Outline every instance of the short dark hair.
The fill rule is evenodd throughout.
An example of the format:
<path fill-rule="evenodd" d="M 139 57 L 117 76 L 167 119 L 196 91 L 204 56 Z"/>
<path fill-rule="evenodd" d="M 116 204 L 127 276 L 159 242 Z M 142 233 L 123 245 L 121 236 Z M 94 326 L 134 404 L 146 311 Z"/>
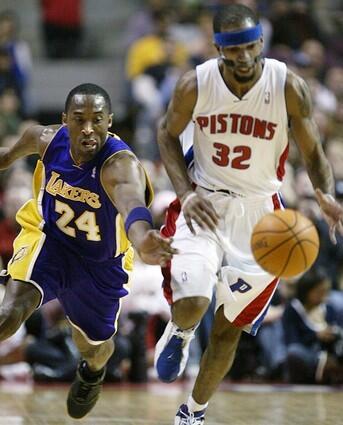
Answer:
<path fill-rule="evenodd" d="M 255 12 L 246 6 L 239 4 L 232 4 L 219 9 L 214 16 L 213 21 L 213 33 L 220 33 L 223 27 L 228 25 L 239 24 L 237 25 L 243 24 L 246 20 L 250 19 L 256 25 L 260 22 Z"/>
<path fill-rule="evenodd" d="M 95 84 L 89 83 L 84 83 L 73 88 L 69 93 L 66 99 L 65 104 L 65 112 L 67 112 L 70 106 L 73 97 L 78 94 L 87 95 L 101 95 L 105 100 L 105 102 L 109 112 L 110 114 L 112 111 L 111 100 L 109 95 L 106 90 L 105 90 L 101 87 Z"/>
<path fill-rule="evenodd" d="M 296 296 L 303 304 L 306 303 L 307 297 L 309 292 L 324 282 L 324 281 L 329 280 L 329 278 L 325 270 L 318 265 L 314 265 L 311 269 L 301 276 L 296 285 Z"/>

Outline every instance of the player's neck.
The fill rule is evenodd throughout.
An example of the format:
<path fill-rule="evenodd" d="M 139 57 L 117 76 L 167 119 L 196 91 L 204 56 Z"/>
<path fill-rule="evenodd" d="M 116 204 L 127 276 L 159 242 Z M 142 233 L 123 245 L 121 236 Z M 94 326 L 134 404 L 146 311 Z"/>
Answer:
<path fill-rule="evenodd" d="M 82 158 L 81 158 L 76 154 L 78 153 L 73 152 L 71 148 L 69 150 L 71 158 L 74 163 L 76 167 L 81 167 L 84 162 L 87 162 Z"/>
<path fill-rule="evenodd" d="M 263 65 L 261 61 L 258 65 L 257 63 L 255 74 L 252 79 L 246 82 L 241 82 L 236 79 L 232 71 L 222 64 L 220 68 L 223 79 L 225 83 L 229 89 L 236 97 L 241 98 L 253 87 L 260 78 L 263 70 Z"/>

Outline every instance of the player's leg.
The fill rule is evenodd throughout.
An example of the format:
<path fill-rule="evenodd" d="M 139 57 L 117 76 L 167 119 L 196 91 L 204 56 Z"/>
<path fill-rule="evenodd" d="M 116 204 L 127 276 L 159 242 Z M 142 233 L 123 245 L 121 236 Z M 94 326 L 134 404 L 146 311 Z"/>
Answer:
<path fill-rule="evenodd" d="M 75 344 L 78 349 L 83 360 L 86 361 L 87 365 L 90 371 L 95 373 L 103 369 L 107 363 L 108 359 L 110 358 L 114 351 L 114 343 L 112 338 L 101 343 L 96 345 L 90 343 L 82 333 L 74 327 L 72 329 L 72 337 Z"/>
<path fill-rule="evenodd" d="M 185 420 L 190 424 L 200 424 L 204 423 L 205 413 L 208 403 L 211 397 L 220 383 L 229 371 L 233 363 L 238 343 L 241 335 L 242 329 L 235 326 L 226 319 L 223 311 L 223 306 L 221 306 L 216 313 L 208 345 L 202 357 L 199 372 L 191 395 L 188 400 L 187 404 L 181 405 L 175 418 L 175 425 L 186 423 Z"/>
<path fill-rule="evenodd" d="M 0 306 L 0 341 L 3 341 L 15 333 L 23 322 L 30 316 L 39 304 L 41 300 L 41 293 L 35 286 L 30 283 L 9 279 L 6 285 L 4 298 Z"/>
<path fill-rule="evenodd" d="M 76 376 L 68 395 L 67 406 L 69 415 L 74 418 L 82 418 L 94 407 L 100 395 L 106 370 L 106 364 L 114 350 L 113 337 L 115 333 L 120 312 L 121 298 L 128 293 L 124 286 L 128 281 L 129 262 L 128 257 L 131 253 L 127 252 L 127 257 L 104 262 L 100 264 L 73 257 L 70 261 L 68 284 L 69 290 L 60 295 L 59 299 L 72 326 L 73 332 L 73 339 L 81 355 L 81 360 L 77 369 Z"/>
<path fill-rule="evenodd" d="M 171 306 L 172 320 L 178 328 L 184 330 L 192 328 L 198 324 L 206 312 L 209 306 L 210 300 L 206 297 L 189 297 L 178 300 Z"/>
<path fill-rule="evenodd" d="M 224 317 L 223 306 L 217 310 L 208 345 L 202 357 L 199 372 L 194 387 L 192 395 L 194 400 L 199 404 L 204 404 L 208 402 L 219 384 L 229 371 L 233 363 L 237 347 L 242 331 L 242 329 L 235 326 Z"/>
<path fill-rule="evenodd" d="M 106 365 L 114 350 L 114 344 L 112 338 L 97 344 L 92 344 L 84 334 L 73 326 L 72 331 L 73 340 L 79 351 L 81 356 L 81 360 L 77 369 L 76 376 L 71 387 L 68 395 L 67 404 L 68 414 L 74 418 L 82 418 L 94 407 L 100 395 L 106 371 Z"/>
<path fill-rule="evenodd" d="M 217 245 L 213 239 L 201 234 L 195 237 L 189 235 L 180 237 L 180 243 L 178 247 L 183 255 L 173 257 L 171 268 L 168 273 L 164 273 L 165 277 L 170 276 L 169 292 L 171 296 L 169 300 L 172 304 L 171 312 L 172 318 L 167 325 L 165 331 L 155 347 L 155 365 L 159 378 L 165 382 L 172 382 L 183 373 L 188 357 L 189 345 L 194 336 L 197 325 L 207 310 L 212 297 L 213 288 L 217 280 L 216 274 L 220 263 Z M 166 278 L 164 283 L 166 291 Z"/>
<path fill-rule="evenodd" d="M 164 281 L 163 285 L 165 296 L 171 306 L 172 319 L 168 324 L 161 338 L 158 342 L 155 349 L 155 365 L 159 378 L 165 382 L 171 382 L 181 375 L 186 365 L 190 342 L 194 335 L 195 329 L 207 310 L 212 297 L 213 289 L 217 281 L 217 273 L 221 266 L 224 253 L 218 240 L 213 232 L 203 230 L 196 226 L 196 235 L 192 234 L 185 221 L 179 202 L 175 200 L 170 206 L 163 234 L 173 237 L 174 245 L 183 255 L 174 256 L 169 266 L 163 269 Z M 222 201 L 220 194 L 212 193 L 198 187 L 197 190 L 202 191 L 202 196 L 211 196 L 211 200 L 220 215 L 225 216 L 226 205 Z"/>

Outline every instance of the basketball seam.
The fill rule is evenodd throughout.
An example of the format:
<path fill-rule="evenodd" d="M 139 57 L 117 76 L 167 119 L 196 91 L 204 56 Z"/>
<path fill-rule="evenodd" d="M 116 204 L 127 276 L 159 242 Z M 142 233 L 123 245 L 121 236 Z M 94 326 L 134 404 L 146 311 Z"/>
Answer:
<path fill-rule="evenodd" d="M 309 239 L 303 239 L 297 243 L 292 247 L 291 252 L 295 249 L 296 246 L 300 244 L 300 247 L 303 251 L 305 262 L 305 271 L 306 271 L 308 267 L 307 262 L 307 258 L 305 255 L 302 245 L 304 242 L 309 243 L 315 246 L 316 247 L 318 247 L 318 245 L 313 241 Z M 279 275 L 280 277 L 285 270 L 288 264 L 289 258 L 289 256 L 286 263 L 286 264 Z"/>
<path fill-rule="evenodd" d="M 314 228 L 314 226 L 311 222 L 309 225 L 298 232 L 296 233 L 291 229 L 289 228 L 293 234 L 293 235 L 286 239 L 282 241 L 279 245 L 275 246 L 265 253 L 260 257 L 257 258 L 257 261 L 261 261 L 264 257 L 268 255 L 273 251 L 277 249 L 285 243 L 292 239 L 294 236 L 297 240 L 297 244 L 300 242 L 297 236 L 309 228 L 313 226 Z"/>
<path fill-rule="evenodd" d="M 284 266 L 281 270 L 281 272 L 279 272 L 278 276 L 281 276 L 282 274 L 285 270 L 291 257 L 293 252 L 295 248 L 299 243 L 299 240 L 297 243 L 293 245 L 294 246 L 290 249 L 286 262 L 285 260 Z"/>
<path fill-rule="evenodd" d="M 292 231 L 293 232 L 294 232 L 293 229 L 297 224 L 298 218 L 296 214 L 295 215 L 295 222 L 293 226 L 291 228 L 289 225 L 284 219 L 273 213 L 272 215 L 281 222 L 286 225 L 287 229 Z M 276 233 L 276 234 L 285 232 L 285 230 L 275 231 L 277 230 L 260 230 L 262 231 L 258 231 L 254 232 L 254 234 L 265 233 Z M 312 226 L 312 223 L 311 224 Z"/>
<path fill-rule="evenodd" d="M 295 222 L 293 226 L 291 228 L 289 225 L 283 218 L 275 214 L 275 218 L 279 219 L 282 223 L 286 225 L 289 230 L 293 230 L 293 229 L 297 224 L 298 219 L 297 215 L 294 210 L 292 210 L 294 213 L 295 218 Z"/>

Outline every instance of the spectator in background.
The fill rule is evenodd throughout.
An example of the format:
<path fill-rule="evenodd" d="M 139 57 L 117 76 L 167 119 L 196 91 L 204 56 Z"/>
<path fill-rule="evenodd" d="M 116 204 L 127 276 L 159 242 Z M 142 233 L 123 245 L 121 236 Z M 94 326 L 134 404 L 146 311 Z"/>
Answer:
<path fill-rule="evenodd" d="M 140 8 L 129 18 L 125 34 L 126 43 L 125 43 L 128 47 L 135 41 L 145 36 L 153 33 L 155 28 L 155 24 L 154 14 L 162 12 L 166 8 L 166 4 L 165 0 L 146 0 L 144 6 L 145 7 Z"/>
<path fill-rule="evenodd" d="M 80 46 L 82 42 L 83 34 L 82 16 L 83 0 L 40 0 L 42 17 L 43 38 L 47 57 L 51 59 L 76 58 L 80 56 L 81 51 Z"/>
<path fill-rule="evenodd" d="M 289 380 L 293 383 L 312 383 L 335 384 L 343 383 L 343 355 L 342 344 L 343 330 L 337 323 L 338 314 L 332 306 L 327 303 L 327 299 L 330 289 L 330 282 L 326 274 L 320 269 L 315 267 L 302 276 L 296 285 L 296 296 L 286 307 L 283 316 L 283 324 L 287 349 L 287 365 Z"/>
<path fill-rule="evenodd" d="M 299 49 L 303 42 L 308 39 L 316 39 L 321 40 L 321 37 L 319 27 L 311 15 L 308 5 L 305 1 L 295 1 L 291 3 L 281 0 L 277 0 L 272 3 L 271 19 L 273 30 L 272 45 L 285 45 L 290 47 L 293 49 Z"/>
<path fill-rule="evenodd" d="M 138 39 L 130 46 L 127 57 L 126 70 L 127 78 L 130 80 L 144 73 L 149 68 L 169 62 L 173 65 L 179 66 L 183 66 L 187 60 L 187 53 L 183 47 L 178 43 L 173 51 L 165 50 L 166 42 L 171 39 L 169 38 L 170 16 L 166 10 L 154 12 L 153 17 L 154 26 L 152 33 Z"/>
<path fill-rule="evenodd" d="M 10 69 L 10 73 L 16 84 L 10 86 L 15 89 L 17 95 L 20 101 L 20 112 L 24 115 L 29 114 L 30 102 L 27 91 L 30 81 L 32 70 L 32 60 L 31 51 L 28 43 L 22 40 L 18 37 L 19 27 L 19 23 L 17 15 L 12 11 L 5 11 L 0 14 L 0 48 L 5 50 L 9 54 Z"/>
<path fill-rule="evenodd" d="M 167 12 L 156 11 L 153 16 L 154 20 L 154 32 L 135 41 L 128 50 L 126 69 L 127 78 L 130 84 L 132 97 L 137 108 L 134 135 L 135 150 L 140 158 L 155 160 L 159 157 L 157 145 L 154 141 L 156 132 L 156 123 L 163 114 L 177 80 L 182 72 L 186 69 L 188 62 L 188 54 L 184 47 L 170 35 L 170 18 Z"/>
<path fill-rule="evenodd" d="M 3 264 L 7 264 L 12 256 L 13 250 L 13 242 L 20 229 L 15 219 L 16 213 L 21 206 L 32 197 L 31 189 L 28 187 L 22 186 L 20 187 L 16 187 L 8 188 L 4 193 L 2 211 L 3 209 L 4 218 L 0 220 L 0 254 Z"/>
<path fill-rule="evenodd" d="M 17 73 L 13 71 L 14 61 L 13 63 L 13 58 L 7 48 L 0 46 L 0 94 L 2 94 L 5 90 L 12 89 L 21 100 L 22 94 L 23 83 L 20 77 Z"/>
<path fill-rule="evenodd" d="M 272 298 L 270 306 L 259 331 L 256 337 L 256 341 L 260 351 L 260 360 L 262 368 L 262 375 L 265 379 L 272 380 L 282 380 L 284 377 L 284 369 L 286 358 L 286 347 L 284 337 L 284 332 L 282 322 L 282 315 L 283 315 L 286 302 L 292 297 L 292 283 L 281 281 L 280 284 Z"/>
<path fill-rule="evenodd" d="M 7 88 L 0 95 L 0 146 L 1 144 L 1 140 L 8 135 L 12 135 L 17 134 L 21 121 L 21 119 L 19 115 L 20 101 L 13 89 Z"/>
<path fill-rule="evenodd" d="M 325 76 L 325 84 L 330 91 L 335 94 L 336 98 L 338 99 L 342 99 L 343 97 L 343 67 L 339 66 L 335 66 L 328 69 Z"/>

